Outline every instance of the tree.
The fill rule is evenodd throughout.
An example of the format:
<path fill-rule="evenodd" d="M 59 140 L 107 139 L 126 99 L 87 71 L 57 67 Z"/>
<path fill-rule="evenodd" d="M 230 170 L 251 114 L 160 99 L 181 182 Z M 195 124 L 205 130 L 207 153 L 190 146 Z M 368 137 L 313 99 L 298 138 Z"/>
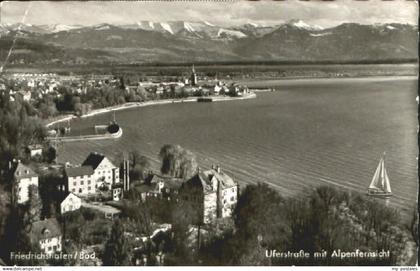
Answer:
<path fill-rule="evenodd" d="M 419 247 L 419 229 L 418 231 L 419 216 L 417 207 L 416 205 L 413 209 L 412 217 L 410 223 L 409 229 L 413 240 L 416 244 L 417 247 Z"/>
<path fill-rule="evenodd" d="M 112 227 L 110 236 L 108 240 L 105 245 L 105 248 L 103 258 L 103 264 L 106 266 L 126 266 L 130 264 L 130 258 L 128 254 L 128 247 L 127 242 L 124 235 L 124 225 L 118 218 L 114 223 Z"/>
<path fill-rule="evenodd" d="M 43 152 L 44 161 L 48 163 L 53 163 L 51 162 L 55 161 L 57 153 L 55 148 L 52 146 L 48 146 Z"/>
<path fill-rule="evenodd" d="M 239 249 L 237 259 L 240 259 L 242 255 L 255 255 L 253 251 L 256 247 L 257 243 L 264 247 L 274 247 L 278 249 L 285 248 L 290 235 L 285 219 L 285 213 L 281 211 L 285 209 L 285 203 L 283 198 L 274 190 L 266 184 L 260 183 L 256 185 L 248 185 L 240 195 L 238 199 L 237 205 L 234 211 L 234 219 L 237 232 L 236 236 Z"/>
<path fill-rule="evenodd" d="M 125 215 L 130 219 L 128 224 L 131 229 L 138 234 L 143 235 L 150 236 L 153 230 L 152 223 L 153 225 L 152 218 L 152 211 L 150 207 L 146 201 L 145 203 L 129 204 L 124 205 L 124 211 Z"/>
<path fill-rule="evenodd" d="M 179 201 L 172 212 L 172 228 L 173 232 L 174 252 L 173 258 L 171 264 L 176 265 L 196 265 L 197 261 L 196 254 L 198 247 L 194 245 L 194 249 L 190 247 L 189 231 L 191 226 L 197 223 L 198 210 L 188 203 L 183 201 Z"/>
<path fill-rule="evenodd" d="M 27 212 L 25 215 L 25 223 L 31 224 L 35 222 L 40 220 L 41 213 L 42 209 L 42 202 L 39 196 L 38 190 L 38 186 L 33 185 L 29 185 L 29 199 L 27 205 Z"/>
<path fill-rule="evenodd" d="M 145 156 L 141 155 L 137 152 L 131 152 L 130 155 L 130 179 L 135 180 L 140 180 L 140 179 L 144 180 L 147 176 L 147 174 L 151 166 L 150 159 Z"/>
<path fill-rule="evenodd" d="M 122 77 L 120 77 L 120 85 L 119 86 L 121 90 L 124 90 L 125 89 L 125 85 L 124 78 Z"/>
<path fill-rule="evenodd" d="M 197 165 L 196 159 L 194 154 L 188 150 L 184 149 L 178 145 L 164 145 L 160 151 L 159 156 L 162 162 L 161 170 L 162 174 L 166 174 L 174 177 L 187 179 L 191 177 L 196 173 Z"/>

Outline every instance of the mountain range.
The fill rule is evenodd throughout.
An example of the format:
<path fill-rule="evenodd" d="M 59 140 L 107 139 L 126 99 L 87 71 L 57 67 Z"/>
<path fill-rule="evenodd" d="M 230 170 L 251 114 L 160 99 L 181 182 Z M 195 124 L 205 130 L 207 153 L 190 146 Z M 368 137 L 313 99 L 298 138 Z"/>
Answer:
<path fill-rule="evenodd" d="M 363 25 L 354 23 L 345 23 L 334 27 L 328 28 L 307 24 L 301 20 L 292 20 L 279 25 L 265 26 L 249 23 L 244 25 L 227 27 L 218 26 L 208 22 L 194 22 L 178 21 L 162 22 L 140 21 L 132 24 L 122 25 L 102 24 L 90 26 L 72 25 L 60 25 L 0 24 L 0 57 L 4 60 L 15 39 L 13 53 L 8 61 L 13 64 L 45 64 L 56 63 L 67 64 L 100 63 L 212 62 L 247 61 L 307 61 L 311 62 L 330 61 L 338 62 L 359 61 L 414 60 L 418 55 L 418 26 L 397 23 L 389 24 Z"/>

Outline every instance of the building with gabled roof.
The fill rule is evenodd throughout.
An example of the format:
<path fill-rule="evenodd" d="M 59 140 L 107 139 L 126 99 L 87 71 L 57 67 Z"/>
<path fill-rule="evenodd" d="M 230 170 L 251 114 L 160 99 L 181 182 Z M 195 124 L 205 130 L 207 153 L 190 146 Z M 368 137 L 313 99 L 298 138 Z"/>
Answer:
<path fill-rule="evenodd" d="M 30 235 L 30 239 L 32 244 L 37 244 L 43 252 L 47 254 L 51 254 L 62 251 L 62 235 L 58 221 L 54 218 L 50 218 L 32 223 L 31 228 Z"/>
<path fill-rule="evenodd" d="M 14 185 L 13 183 L 14 196 L 18 204 L 23 204 L 27 202 L 29 198 L 29 187 L 32 185 L 38 187 L 38 175 L 28 166 L 23 164 L 22 162 L 18 161 L 14 168 L 13 173 Z"/>
<path fill-rule="evenodd" d="M 198 222 L 206 224 L 214 221 L 215 219 L 220 218 L 230 217 L 237 201 L 239 186 L 233 179 L 221 170 L 219 166 L 203 172 L 200 170 L 191 178 L 183 184 L 180 190 L 180 199 L 192 205 L 193 209 L 199 213 L 197 218 Z"/>
<path fill-rule="evenodd" d="M 60 204 L 60 210 L 61 214 L 63 214 L 67 212 L 71 212 L 80 209 L 82 201 L 81 199 L 74 194 L 72 193 L 68 193 Z"/>
<path fill-rule="evenodd" d="M 32 144 L 34 145 L 29 145 L 27 148 L 28 154 L 31 156 L 29 157 L 41 156 L 43 152 L 43 146 L 40 144 Z"/>
<path fill-rule="evenodd" d="M 170 200 L 178 200 L 178 194 L 181 187 L 183 183 L 183 179 L 168 176 L 164 176 L 153 174 L 149 180 L 146 180 L 147 184 L 152 188 L 148 192 L 147 196 L 159 197 L 163 199 Z"/>
<path fill-rule="evenodd" d="M 82 164 L 82 166 L 91 166 L 93 170 L 93 175 L 92 177 L 99 186 L 105 186 L 109 189 L 111 189 L 113 184 L 119 183 L 120 181 L 119 171 L 119 167 L 115 166 L 105 155 L 94 152 L 91 152 Z"/>

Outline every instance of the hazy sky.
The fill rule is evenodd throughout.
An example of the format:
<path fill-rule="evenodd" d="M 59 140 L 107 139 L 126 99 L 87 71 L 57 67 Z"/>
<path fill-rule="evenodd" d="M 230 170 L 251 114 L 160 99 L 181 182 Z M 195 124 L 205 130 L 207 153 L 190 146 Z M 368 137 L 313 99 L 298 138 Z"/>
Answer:
<path fill-rule="evenodd" d="M 324 2 L 313 0 L 309 1 L 287 0 L 279 2 L 265 0 L 257 2 L 239 1 L 213 2 L 209 1 L 181 1 L 177 2 L 133 1 L 110 2 L 88 1 L 84 2 L 78 1 L 51 2 L 45 1 L 23 2 L 4 1 L 0 5 L 1 9 L 0 18 L 1 23 L 13 23 L 22 22 L 32 24 L 73 24 L 90 25 L 102 23 L 123 24 L 128 24 L 143 20 L 156 21 L 172 21 L 176 20 L 195 21 L 204 21 L 221 25 L 233 25 L 251 22 L 261 24 L 277 24 L 293 19 L 301 19 L 307 23 L 325 27 L 332 26 L 345 22 L 355 22 L 364 24 L 381 23 L 392 23 L 390 22 L 417 24 L 418 20 L 418 14 L 417 1 L 403 0 L 384 1 L 378 0 L 359 1 L 353 0 L 340 0 Z M 27 16 L 24 15 L 27 10 Z"/>

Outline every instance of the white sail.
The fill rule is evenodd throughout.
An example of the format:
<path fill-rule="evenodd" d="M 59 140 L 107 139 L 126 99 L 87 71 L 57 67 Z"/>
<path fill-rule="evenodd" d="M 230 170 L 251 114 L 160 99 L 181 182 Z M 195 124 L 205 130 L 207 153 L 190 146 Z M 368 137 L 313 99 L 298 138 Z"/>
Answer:
<path fill-rule="evenodd" d="M 376 170 L 371 182 L 369 188 L 370 189 L 378 191 L 378 190 L 382 191 L 386 193 L 392 193 L 391 189 L 390 182 L 385 166 L 385 162 L 384 158 L 381 158 L 381 159 Z"/>
<path fill-rule="evenodd" d="M 373 177 L 369 187 L 371 189 L 377 189 L 379 185 L 378 184 L 381 170 L 382 162 L 382 158 L 381 161 L 380 161 Z"/>
<path fill-rule="evenodd" d="M 391 189 L 389 178 L 385 168 L 385 167 L 384 165 L 384 170 L 385 182 L 384 191 L 390 193 L 392 192 Z"/>
<path fill-rule="evenodd" d="M 384 159 L 381 159 L 381 178 L 380 187 L 383 191 L 384 190 L 385 184 L 385 173 L 384 175 L 385 170 L 384 163 Z"/>

